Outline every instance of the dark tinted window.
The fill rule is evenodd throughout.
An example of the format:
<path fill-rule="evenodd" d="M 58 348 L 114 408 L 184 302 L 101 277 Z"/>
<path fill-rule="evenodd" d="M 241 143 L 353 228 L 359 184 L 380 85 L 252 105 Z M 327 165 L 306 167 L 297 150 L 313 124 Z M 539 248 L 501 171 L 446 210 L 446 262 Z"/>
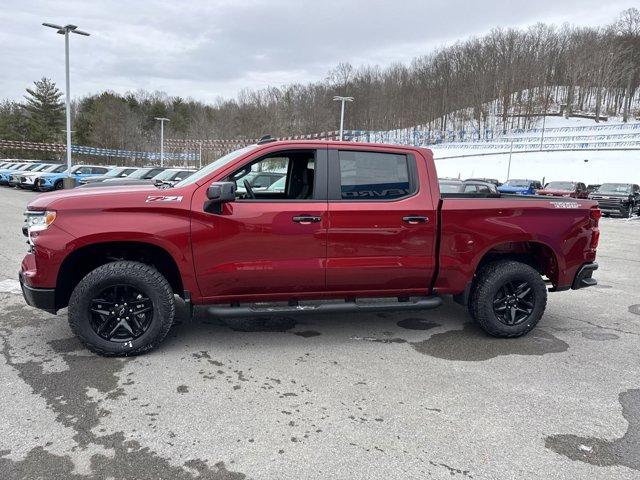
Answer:
<path fill-rule="evenodd" d="M 143 179 L 150 179 L 165 170 L 162 168 L 155 168 L 153 169 L 152 169 L 143 176 Z"/>
<path fill-rule="evenodd" d="M 405 155 L 371 152 L 349 151 L 340 151 L 339 155 L 341 186 L 341 198 L 353 200 L 353 199 L 372 200 L 378 199 L 385 200 L 403 197 L 411 193 L 408 162 Z"/>
<path fill-rule="evenodd" d="M 108 168 L 102 167 L 92 167 L 92 172 L 90 173 L 98 175 L 107 173 L 109 170 Z"/>

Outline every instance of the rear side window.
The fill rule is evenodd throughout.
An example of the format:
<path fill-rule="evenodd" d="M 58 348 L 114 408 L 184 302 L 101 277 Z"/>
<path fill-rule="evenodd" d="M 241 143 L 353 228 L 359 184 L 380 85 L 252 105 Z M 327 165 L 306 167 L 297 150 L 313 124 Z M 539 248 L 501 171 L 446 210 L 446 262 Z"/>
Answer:
<path fill-rule="evenodd" d="M 108 172 L 109 171 L 107 168 L 103 167 L 93 167 L 92 170 L 92 174 L 104 174 Z"/>
<path fill-rule="evenodd" d="M 390 200 L 404 197 L 412 193 L 409 164 L 406 155 L 373 152 L 351 151 L 339 151 L 340 180 L 341 184 L 341 198 L 347 200 Z"/>

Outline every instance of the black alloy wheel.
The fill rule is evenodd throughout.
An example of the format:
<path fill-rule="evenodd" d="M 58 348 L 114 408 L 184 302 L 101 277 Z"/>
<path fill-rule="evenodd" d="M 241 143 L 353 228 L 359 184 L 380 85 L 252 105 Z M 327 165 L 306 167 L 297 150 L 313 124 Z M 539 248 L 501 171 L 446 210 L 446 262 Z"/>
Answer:
<path fill-rule="evenodd" d="M 531 315 L 533 311 L 535 303 L 535 296 L 532 287 L 525 281 L 509 281 L 500 288 L 494 297 L 493 302 L 493 310 L 496 317 L 501 323 L 511 326 L 519 325 L 527 321 Z"/>
<path fill-rule="evenodd" d="M 91 317 L 90 324 L 94 332 L 103 339 L 114 342 L 127 342 L 137 339 L 147 331 L 153 320 L 153 304 L 149 297 L 131 285 L 125 284 L 117 284 L 106 288 L 91 300 L 89 308 Z"/>

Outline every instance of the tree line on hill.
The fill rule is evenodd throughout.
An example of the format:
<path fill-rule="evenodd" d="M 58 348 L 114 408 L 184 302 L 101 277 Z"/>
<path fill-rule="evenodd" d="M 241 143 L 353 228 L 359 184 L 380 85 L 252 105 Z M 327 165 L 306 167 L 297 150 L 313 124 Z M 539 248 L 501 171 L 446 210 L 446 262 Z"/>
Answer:
<path fill-rule="evenodd" d="M 596 121 L 605 116 L 619 116 L 627 122 L 640 114 L 640 11 L 632 7 L 622 12 L 614 23 L 603 27 L 579 27 L 538 24 L 525 29 L 496 29 L 485 35 L 464 40 L 415 59 L 408 65 L 354 67 L 342 62 L 320 82 L 241 91 L 236 98 L 210 104 L 156 92 L 137 91 L 123 95 L 107 91 L 73 101 L 73 140 L 75 144 L 132 150 L 156 150 L 160 131 L 154 117 L 167 117 L 171 120 L 165 127 L 165 138 L 190 139 L 217 139 L 256 138 L 266 133 L 285 136 L 336 130 L 339 122 L 339 105 L 332 101 L 333 95 L 350 95 L 356 99 L 347 106 L 345 129 L 388 130 L 419 125 L 444 131 L 469 125 L 480 131 L 486 128 L 506 129 L 531 126 L 537 115 L 560 110 L 567 116 L 579 112 L 588 112 Z M 44 78 L 27 90 L 24 102 L 6 101 L 0 103 L 0 139 L 64 142 L 64 110 L 61 93 L 53 82 Z"/>

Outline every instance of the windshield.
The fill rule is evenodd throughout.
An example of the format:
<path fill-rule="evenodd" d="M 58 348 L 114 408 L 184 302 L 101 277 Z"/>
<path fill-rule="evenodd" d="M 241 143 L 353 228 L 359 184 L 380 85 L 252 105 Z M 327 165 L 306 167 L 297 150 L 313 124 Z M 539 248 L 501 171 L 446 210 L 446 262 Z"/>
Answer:
<path fill-rule="evenodd" d="M 175 187 L 181 187 L 195 183 L 204 178 L 213 172 L 230 163 L 241 156 L 259 147 L 256 145 L 249 145 L 249 146 L 236 150 L 225 155 L 199 170 L 185 179 L 177 183 Z"/>
<path fill-rule="evenodd" d="M 141 179 L 147 175 L 152 169 L 153 168 L 142 168 L 137 170 L 130 174 L 127 178 L 132 179 Z"/>
<path fill-rule="evenodd" d="M 605 183 L 598 188 L 597 192 L 605 194 L 607 193 L 612 194 L 631 194 L 631 184 L 611 183 Z"/>
<path fill-rule="evenodd" d="M 44 169 L 43 172 L 48 173 L 60 173 L 66 170 L 66 165 L 51 165 Z"/>
<path fill-rule="evenodd" d="M 515 180 L 510 180 L 505 183 L 506 186 L 520 188 L 529 188 L 531 182 L 527 180 L 519 180 L 513 179 Z"/>
<path fill-rule="evenodd" d="M 103 174 L 104 177 L 117 177 L 121 176 L 123 172 L 128 169 L 125 167 L 122 167 L 118 168 L 114 168 L 114 169 L 107 172 L 108 173 Z"/>
<path fill-rule="evenodd" d="M 545 189 L 556 190 L 560 190 L 571 191 L 575 190 L 575 183 L 571 182 L 550 182 L 545 185 Z"/>
<path fill-rule="evenodd" d="M 180 172 L 176 170 L 166 170 L 153 177 L 153 180 L 160 180 L 160 181 L 172 179 L 171 178 Z"/>
<path fill-rule="evenodd" d="M 44 170 L 52 165 L 49 164 L 42 164 L 40 165 L 39 165 L 31 171 L 35 172 L 44 171 L 46 171 Z"/>
<path fill-rule="evenodd" d="M 440 184 L 439 182 L 440 192 L 443 193 L 458 193 L 462 184 L 463 183 L 451 182 L 441 182 Z"/>

